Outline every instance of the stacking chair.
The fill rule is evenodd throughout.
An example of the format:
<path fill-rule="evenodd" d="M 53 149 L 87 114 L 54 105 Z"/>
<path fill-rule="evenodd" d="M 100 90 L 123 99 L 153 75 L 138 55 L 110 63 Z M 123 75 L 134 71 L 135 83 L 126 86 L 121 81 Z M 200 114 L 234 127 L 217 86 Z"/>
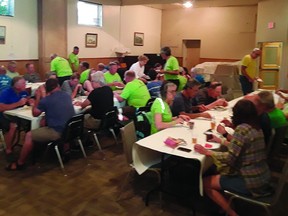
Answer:
<path fill-rule="evenodd" d="M 119 200 L 126 185 L 129 180 L 131 174 L 135 171 L 133 163 L 132 153 L 132 149 L 133 145 L 137 140 L 135 126 L 133 121 L 132 121 L 127 124 L 124 127 L 120 128 L 120 131 L 122 139 L 124 152 L 127 164 L 131 168 L 126 177 L 121 187 L 119 197 L 118 195 L 118 200 Z M 158 178 L 158 182 L 160 182 L 160 169 L 158 168 L 149 168 L 148 171 L 151 171 L 156 173 Z"/>
<path fill-rule="evenodd" d="M 97 133 L 99 133 L 102 131 L 107 131 L 107 130 L 111 132 L 115 140 L 115 143 L 118 144 L 116 135 L 114 129 L 118 122 L 118 112 L 117 107 L 113 107 L 112 109 L 105 113 L 104 117 L 101 120 L 100 126 L 99 129 L 93 130 L 92 131 L 94 139 L 100 151 L 102 151 L 102 149 L 99 141 L 97 135 Z"/>
<path fill-rule="evenodd" d="M 231 204 L 235 199 L 241 200 L 247 202 L 251 204 L 260 206 L 264 208 L 268 215 L 272 215 L 271 213 L 271 209 L 277 204 L 282 193 L 286 182 L 288 178 L 288 158 L 286 158 L 285 164 L 283 168 L 282 167 L 282 172 L 275 187 L 275 191 L 272 195 L 264 197 L 257 198 L 253 198 L 241 195 L 225 190 L 224 193 L 230 196 L 229 203 Z"/>
<path fill-rule="evenodd" d="M 65 171 L 62 159 L 59 148 L 62 150 L 64 143 L 69 143 L 74 140 L 77 140 L 82 152 L 85 159 L 87 160 L 86 152 L 85 151 L 81 140 L 83 132 L 84 124 L 84 116 L 83 114 L 79 114 L 74 116 L 68 121 L 68 122 L 63 133 L 61 138 L 55 141 L 49 143 L 44 154 L 44 156 L 47 154 L 48 150 L 52 147 L 54 147 L 56 154 L 60 164 L 62 171 L 66 176 Z"/>

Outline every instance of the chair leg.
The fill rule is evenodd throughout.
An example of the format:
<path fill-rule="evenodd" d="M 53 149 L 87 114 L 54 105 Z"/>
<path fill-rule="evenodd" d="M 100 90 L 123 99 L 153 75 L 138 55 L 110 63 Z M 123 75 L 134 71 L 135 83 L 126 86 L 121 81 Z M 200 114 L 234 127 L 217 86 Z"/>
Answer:
<path fill-rule="evenodd" d="M 95 131 L 93 134 L 93 136 L 99 150 L 100 151 L 102 151 L 102 149 L 99 141 L 97 135 Z"/>
<path fill-rule="evenodd" d="M 85 151 L 81 140 L 82 139 L 78 138 L 78 142 L 84 157 L 86 159 L 87 163 L 87 165 L 90 165 Z"/>
<path fill-rule="evenodd" d="M 2 129 L 0 129 L 0 138 L 2 141 L 3 145 L 3 149 L 6 149 L 6 144 L 3 133 Z"/>
<path fill-rule="evenodd" d="M 54 149 L 55 148 L 56 155 L 57 153 L 58 160 L 60 164 L 62 170 L 65 176 L 66 176 L 66 175 L 63 163 L 60 153 L 58 147 L 58 145 L 55 145 Z"/>
<path fill-rule="evenodd" d="M 113 128 L 109 128 L 109 129 L 113 136 L 115 140 L 116 145 L 118 145 L 117 137 L 116 136 L 115 132 Z"/>

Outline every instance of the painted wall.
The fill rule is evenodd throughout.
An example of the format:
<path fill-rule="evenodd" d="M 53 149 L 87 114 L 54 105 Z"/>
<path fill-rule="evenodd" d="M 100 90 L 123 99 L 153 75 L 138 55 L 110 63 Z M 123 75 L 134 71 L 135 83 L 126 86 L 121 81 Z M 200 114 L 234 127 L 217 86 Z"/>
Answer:
<path fill-rule="evenodd" d="M 139 55 L 145 53 L 159 53 L 160 49 L 161 31 L 161 22 L 162 12 L 161 10 L 143 6 L 121 6 L 121 20 L 120 45 L 130 48 L 131 54 L 129 55 Z M 134 46 L 134 32 L 139 32 L 144 33 L 144 46 Z"/>
<path fill-rule="evenodd" d="M 0 60 L 4 60 L 33 59 L 38 59 L 38 38 L 37 7 L 37 0 L 15 0 L 15 17 L 10 17 L 0 16 L 0 26 L 6 26 L 6 44 L 0 44 Z"/>
<path fill-rule="evenodd" d="M 67 27 L 68 47 L 67 54 L 72 51 L 73 46 L 79 46 L 80 50 L 79 57 L 84 58 L 111 57 L 116 57 L 115 49 L 121 49 L 130 50 L 130 55 L 138 55 L 147 52 L 159 52 L 160 43 L 161 21 L 161 10 L 151 8 L 142 6 L 127 6 L 121 7 L 114 2 L 116 1 L 103 1 L 103 24 L 102 28 L 80 25 L 77 24 L 77 0 L 68 0 L 68 23 Z M 85 48 L 85 33 L 94 33 L 98 34 L 98 43 L 96 48 Z M 144 46 L 136 47 L 133 44 L 133 37 L 135 31 L 144 32 Z"/>
<path fill-rule="evenodd" d="M 288 0 L 270 0 L 268 1 L 260 2 L 258 6 L 258 15 L 257 28 L 256 41 L 259 42 L 280 41 L 283 42 L 283 47 L 282 62 L 280 70 L 279 82 L 280 88 L 288 88 L 287 76 L 288 74 L 288 64 L 287 60 L 288 54 L 288 42 L 287 44 L 288 34 L 287 32 L 288 28 L 288 22 L 287 18 L 288 10 Z M 271 29 L 268 29 L 268 22 L 275 22 L 275 28 Z"/>
<path fill-rule="evenodd" d="M 171 46 L 174 55 L 178 56 L 182 56 L 182 39 L 201 39 L 201 45 L 200 58 L 240 59 L 254 48 L 255 44 L 257 6 L 248 6 L 246 7 L 221 7 L 199 8 L 168 10 L 164 10 L 162 16 L 162 25 L 161 46 Z"/>

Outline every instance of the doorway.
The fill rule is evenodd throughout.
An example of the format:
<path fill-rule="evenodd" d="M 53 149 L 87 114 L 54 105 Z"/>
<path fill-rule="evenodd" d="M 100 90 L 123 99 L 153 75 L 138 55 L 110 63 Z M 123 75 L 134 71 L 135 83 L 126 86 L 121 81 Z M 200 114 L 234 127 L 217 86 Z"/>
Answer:
<path fill-rule="evenodd" d="M 259 87 L 263 89 L 278 89 L 279 83 L 279 71 L 281 63 L 282 55 L 282 51 L 283 43 L 281 42 L 262 42 L 258 44 L 261 50 L 262 50 L 262 54 L 260 59 L 259 76 L 263 81 L 264 82 L 260 83 Z"/>
<path fill-rule="evenodd" d="M 201 40 L 188 40 L 184 39 L 182 45 L 183 55 L 183 66 L 187 68 L 190 71 L 191 68 L 198 64 L 199 64 L 200 56 Z"/>

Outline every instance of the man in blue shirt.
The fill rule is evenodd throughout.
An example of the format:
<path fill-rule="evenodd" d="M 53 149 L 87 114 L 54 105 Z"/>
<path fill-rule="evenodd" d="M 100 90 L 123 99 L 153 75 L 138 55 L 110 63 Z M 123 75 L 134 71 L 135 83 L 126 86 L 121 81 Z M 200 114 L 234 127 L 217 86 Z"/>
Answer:
<path fill-rule="evenodd" d="M 61 90 L 57 79 L 48 79 L 45 84 L 47 94 L 49 95 L 39 101 L 31 101 L 30 104 L 32 107 L 32 113 L 34 117 L 38 116 L 43 112 L 45 112 L 45 117 L 47 126 L 43 127 L 27 132 L 25 138 L 24 144 L 21 151 L 18 161 L 10 164 L 6 168 L 6 170 L 23 170 L 25 162 L 27 157 L 33 148 L 33 142 L 50 143 L 48 142 L 54 141 L 60 138 L 64 130 L 67 123 L 72 117 L 75 114 L 74 109 L 72 102 L 71 96 Z"/>
<path fill-rule="evenodd" d="M 3 90 L 0 94 L 0 126 L 1 128 L 4 132 L 4 136 L 6 144 L 6 154 L 8 155 L 12 153 L 12 140 L 16 131 L 17 125 L 13 122 L 13 118 L 9 118 L 4 117 L 3 112 L 9 110 L 15 109 L 15 108 L 23 106 L 28 102 L 28 97 L 27 99 L 28 94 L 25 90 L 26 86 L 26 82 L 24 78 L 23 78 L 19 76 L 13 78 L 11 83 L 11 87 L 8 88 Z"/>
<path fill-rule="evenodd" d="M 0 69 L 0 93 L 5 89 L 10 87 L 11 83 L 11 78 L 6 75 L 6 70 L 4 66 L 1 66 Z"/>

